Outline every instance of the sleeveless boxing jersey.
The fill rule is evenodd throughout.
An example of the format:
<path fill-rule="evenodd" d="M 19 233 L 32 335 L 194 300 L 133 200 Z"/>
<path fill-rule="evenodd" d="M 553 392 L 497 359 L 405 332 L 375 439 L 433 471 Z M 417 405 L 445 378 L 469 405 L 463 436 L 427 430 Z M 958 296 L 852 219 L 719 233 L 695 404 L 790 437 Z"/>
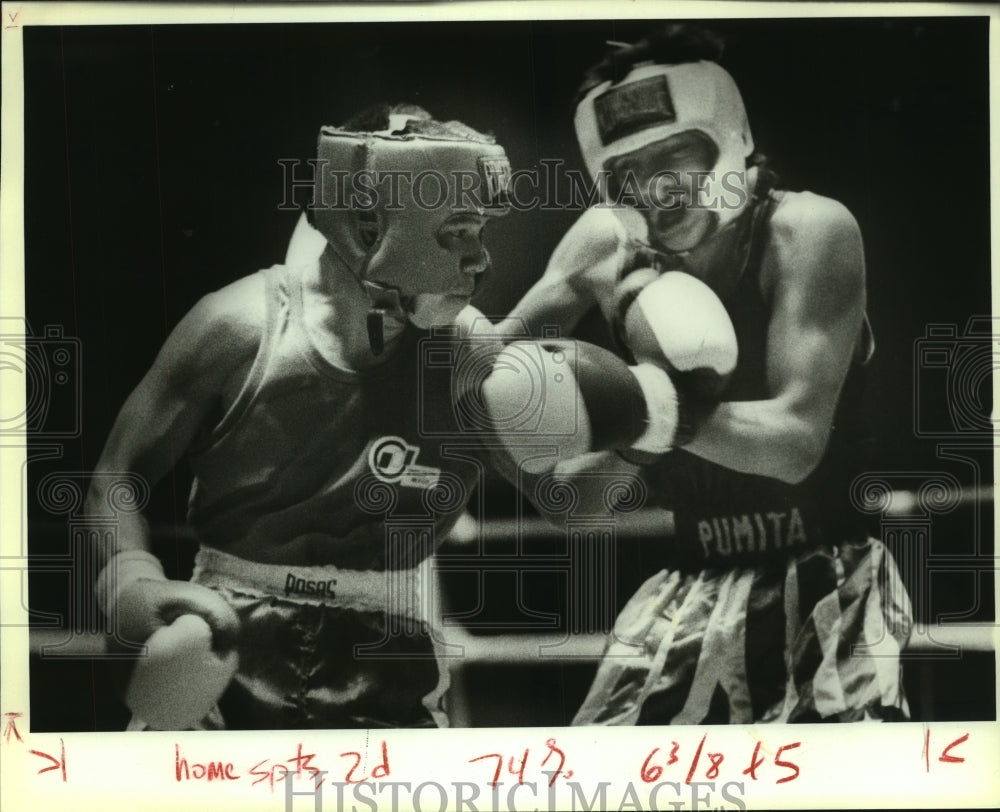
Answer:
<path fill-rule="evenodd" d="M 850 504 L 850 487 L 854 477 L 864 469 L 872 439 L 861 409 L 864 367 L 871 341 L 866 321 L 839 400 L 827 448 L 817 468 L 802 483 L 791 485 L 772 478 L 738 472 L 679 449 L 659 458 L 645 470 L 651 491 L 662 505 L 674 511 L 680 557 L 677 566 L 720 566 L 786 556 L 823 544 L 835 544 L 868 536 L 864 521 Z M 765 364 L 770 307 L 761 293 L 760 276 L 770 217 L 782 193 L 764 186 L 754 198 L 739 250 L 745 265 L 734 291 L 723 302 L 735 329 L 739 350 L 739 362 L 721 397 L 722 402 L 768 399 Z"/>
<path fill-rule="evenodd" d="M 480 465 L 456 443 L 445 443 L 441 438 L 456 435 L 446 344 L 409 327 L 392 358 L 376 368 L 359 372 L 340 369 L 328 363 L 311 343 L 304 329 L 301 270 L 276 265 L 264 272 L 268 318 L 259 351 L 240 394 L 221 422 L 190 456 L 195 478 L 189 502 L 189 520 L 202 543 L 225 551 L 238 542 L 241 557 L 283 564 L 328 564 L 359 571 L 410 568 L 428 555 L 456 518 L 478 480 Z M 267 554 L 269 546 L 291 544 L 299 561 L 277 561 Z M 422 363 L 428 352 L 438 363 Z"/>

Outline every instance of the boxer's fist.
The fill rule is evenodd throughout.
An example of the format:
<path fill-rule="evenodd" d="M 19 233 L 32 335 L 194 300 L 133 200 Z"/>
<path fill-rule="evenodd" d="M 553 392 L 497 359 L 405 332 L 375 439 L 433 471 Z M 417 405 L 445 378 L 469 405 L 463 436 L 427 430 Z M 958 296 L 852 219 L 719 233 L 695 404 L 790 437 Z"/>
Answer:
<path fill-rule="evenodd" d="M 158 580 L 141 578 L 122 585 L 117 592 L 117 599 L 109 611 L 115 625 L 117 639 L 121 643 L 143 643 L 162 627 L 167 626 L 183 615 L 194 615 L 202 618 L 212 634 L 212 647 L 221 654 L 235 647 L 239 630 L 239 621 L 233 609 L 217 592 L 201 585 L 175 580 Z"/>
<path fill-rule="evenodd" d="M 234 611 L 215 590 L 183 581 L 138 578 L 120 586 L 111 613 L 117 633 L 111 649 L 141 643 L 145 645 L 145 655 L 122 663 L 117 679 L 124 692 L 125 703 L 136 718 L 157 730 L 181 730 L 193 727 L 210 712 L 229 684 L 238 666 L 237 640 L 240 624 Z"/>
<path fill-rule="evenodd" d="M 674 391 L 666 371 L 648 364 L 632 368 L 611 352 L 578 340 L 513 341 L 493 356 L 492 368 L 481 384 L 478 398 L 479 410 L 487 416 L 494 437 L 502 443 L 510 457 L 527 473 L 543 473 L 557 460 L 573 459 L 587 452 L 626 448 L 652 431 L 657 450 L 667 450 L 673 437 L 671 406 Z M 554 449 L 555 454 L 538 451 L 544 445 Z"/>
<path fill-rule="evenodd" d="M 625 278 L 620 285 L 624 339 L 638 363 L 649 362 L 666 368 L 683 395 L 699 399 L 714 399 L 720 395 L 737 363 L 738 350 L 735 332 L 724 305 L 710 288 L 698 279 L 684 272 L 672 271 L 652 279 L 650 271 L 639 270 Z"/>
<path fill-rule="evenodd" d="M 225 651 L 217 651 L 214 631 L 201 616 L 184 613 L 169 625 L 159 627 L 146 641 L 147 656 L 137 660 L 125 693 L 126 704 L 137 718 L 159 730 L 181 730 L 191 728 L 207 715 L 226 689 L 238 666 L 238 656 L 235 647 Z"/>

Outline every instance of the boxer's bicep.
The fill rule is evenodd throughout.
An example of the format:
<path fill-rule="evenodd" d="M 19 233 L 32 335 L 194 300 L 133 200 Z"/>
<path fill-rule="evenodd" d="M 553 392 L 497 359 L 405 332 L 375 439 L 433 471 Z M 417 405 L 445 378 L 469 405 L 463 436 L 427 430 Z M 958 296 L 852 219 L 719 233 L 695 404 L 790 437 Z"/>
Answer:
<path fill-rule="evenodd" d="M 863 322 L 864 300 L 864 266 L 859 231 L 850 213 L 832 201 L 812 196 L 795 212 L 780 220 L 776 214 L 769 255 L 764 267 L 765 297 L 770 305 L 765 354 L 767 397 L 761 400 L 721 402 L 686 449 L 713 462 L 738 471 L 771 477 L 792 483 L 800 482 L 815 468 L 824 453 L 839 396 Z"/>
<path fill-rule="evenodd" d="M 221 391 L 226 372 L 225 340 L 212 322 L 211 305 L 205 298 L 178 325 L 165 342 L 152 366 L 126 401 L 111 432 L 105 454 L 117 464 L 125 464 L 129 469 L 155 480 L 160 478 L 186 450 Z"/>
<path fill-rule="evenodd" d="M 208 417 L 217 407 L 223 387 L 244 353 L 239 349 L 244 342 L 239 330 L 225 315 L 217 294 L 211 294 L 200 301 L 181 321 L 167 339 L 150 369 L 126 400 L 115 421 L 95 469 L 96 473 L 128 472 L 142 477 L 151 486 L 160 480 L 187 450 Z M 144 521 L 137 514 L 132 521 L 135 527 L 122 527 L 122 547 L 143 547 Z M 102 509 L 108 477 L 95 477 L 88 494 L 88 509 L 96 513 Z"/>
<path fill-rule="evenodd" d="M 863 322 L 865 303 L 865 270 L 860 232 L 852 216 L 835 201 L 822 200 L 821 211 L 805 213 L 796 231 L 777 241 L 775 258 L 779 268 L 772 293 L 772 314 L 768 329 L 766 362 L 769 393 L 793 422 L 801 422 L 813 436 L 821 451 L 827 439 L 837 402 Z"/>

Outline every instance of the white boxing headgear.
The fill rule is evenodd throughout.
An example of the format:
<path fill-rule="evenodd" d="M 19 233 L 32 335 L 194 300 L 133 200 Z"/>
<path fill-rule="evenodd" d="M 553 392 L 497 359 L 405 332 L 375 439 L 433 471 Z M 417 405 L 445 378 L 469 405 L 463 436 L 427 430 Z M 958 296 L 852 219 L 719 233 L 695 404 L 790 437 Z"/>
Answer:
<path fill-rule="evenodd" d="M 354 132 L 328 126 L 320 129 L 315 194 L 311 209 L 313 225 L 325 236 L 331 250 L 362 283 L 374 306 L 390 310 L 420 294 L 448 294 L 468 290 L 468 275 L 460 269 L 460 258 L 438 243 L 438 231 L 450 216 L 463 213 L 493 216 L 506 214 L 510 167 L 504 149 L 491 141 L 470 139 L 457 135 L 400 132 L 408 117 L 392 115 L 388 130 L 376 132 Z"/>
<path fill-rule="evenodd" d="M 608 162 L 682 132 L 695 130 L 706 135 L 719 150 L 712 174 L 701 187 L 698 204 L 716 213 L 718 228 L 735 219 L 749 202 L 745 160 L 753 153 L 754 145 L 741 95 L 732 77 L 718 64 L 707 61 L 671 65 L 639 63 L 618 83 L 607 81 L 592 88 L 577 106 L 574 123 L 578 140 L 588 171 L 600 184 L 605 197 Z"/>

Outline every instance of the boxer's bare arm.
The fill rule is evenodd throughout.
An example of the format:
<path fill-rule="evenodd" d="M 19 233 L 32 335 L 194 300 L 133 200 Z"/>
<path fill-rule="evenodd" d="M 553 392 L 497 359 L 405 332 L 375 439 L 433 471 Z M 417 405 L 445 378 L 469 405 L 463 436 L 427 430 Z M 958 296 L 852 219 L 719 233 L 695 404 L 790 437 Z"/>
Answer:
<path fill-rule="evenodd" d="M 239 386 L 255 356 L 264 320 L 263 280 L 260 275 L 247 277 L 201 299 L 170 334 L 148 373 L 130 395 L 117 417 L 94 473 L 130 472 L 141 476 L 152 486 L 172 468 L 210 418 L 224 407 L 227 394 Z M 150 549 L 149 528 L 143 515 L 123 513 L 120 518 L 115 549 L 95 551 L 102 561 L 125 549 Z M 95 477 L 87 496 L 86 511 L 98 515 L 104 508 L 107 477 Z"/>
<path fill-rule="evenodd" d="M 793 483 L 803 480 L 821 459 L 828 439 L 836 405 L 863 321 L 865 302 L 865 277 L 862 241 L 856 221 L 840 203 L 811 194 L 791 195 L 772 219 L 772 235 L 762 274 L 763 292 L 771 307 L 766 363 L 769 400 L 723 403 L 703 425 L 686 449 L 708 460 L 742 472 L 768 476 Z"/>
<path fill-rule="evenodd" d="M 585 313 L 603 297 L 609 301 L 627 257 L 627 240 L 624 228 L 609 208 L 594 207 L 584 212 L 558 244 L 542 276 L 515 306 L 507 318 L 496 325 L 500 335 L 521 335 L 521 325 L 526 324 L 531 335 L 539 336 L 543 326 L 558 326 L 563 336 L 569 335 Z"/>

